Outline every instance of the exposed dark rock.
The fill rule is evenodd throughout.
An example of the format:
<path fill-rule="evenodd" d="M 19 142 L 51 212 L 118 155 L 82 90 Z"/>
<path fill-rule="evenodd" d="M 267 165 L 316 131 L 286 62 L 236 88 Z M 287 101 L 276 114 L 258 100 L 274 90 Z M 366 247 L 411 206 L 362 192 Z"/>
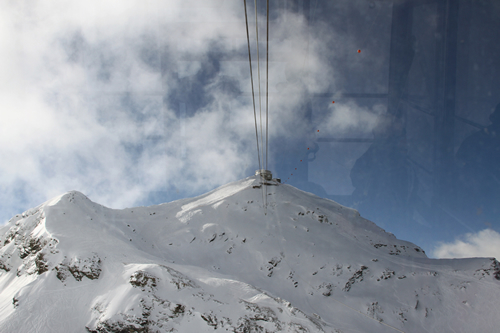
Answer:
<path fill-rule="evenodd" d="M 368 315 L 372 318 L 380 322 L 382 322 L 383 321 L 381 317 L 379 315 L 385 312 L 383 310 L 381 307 L 378 303 L 379 302 L 372 302 L 372 303 L 368 305 L 367 312 Z"/>
<path fill-rule="evenodd" d="M 392 255 L 399 255 L 403 252 L 406 252 L 407 247 L 404 245 L 393 245 L 393 248 L 391 248 L 389 254 Z"/>
<path fill-rule="evenodd" d="M 377 280 L 377 281 L 390 279 L 391 277 L 395 275 L 395 272 L 391 270 L 385 270 L 382 274 Z"/>
<path fill-rule="evenodd" d="M 363 272 L 369 268 L 365 266 L 361 266 L 361 268 L 355 272 L 353 276 L 349 279 L 342 290 L 346 292 L 347 292 L 351 289 L 352 285 L 358 281 L 363 281 Z"/>
<path fill-rule="evenodd" d="M 496 259 L 492 259 L 492 263 L 491 266 L 493 271 L 492 273 L 493 277 L 497 280 L 500 280 L 500 264 Z"/>
<path fill-rule="evenodd" d="M 333 285 L 330 283 L 325 283 L 320 286 L 320 290 L 324 290 L 322 291 L 322 295 L 326 297 L 331 296 L 333 288 Z"/>
<path fill-rule="evenodd" d="M 319 222 L 321 223 L 332 224 L 325 215 L 320 215 L 317 217 Z"/>
<path fill-rule="evenodd" d="M 267 266 L 268 272 L 267 276 L 270 277 L 271 277 L 273 273 L 273 269 L 281 262 L 281 258 L 274 257 L 269 261 Z"/>
<path fill-rule="evenodd" d="M 48 242 L 44 240 L 39 238 L 28 238 L 24 243 L 19 249 L 19 257 L 22 259 L 26 258 L 27 256 L 31 254 L 35 254 L 42 250 L 42 249 L 47 243 Z"/>
<path fill-rule="evenodd" d="M 185 306 L 180 304 L 176 304 L 173 310 L 172 309 L 172 314 L 176 317 L 183 315 L 185 312 Z"/>
<path fill-rule="evenodd" d="M 157 288 L 157 282 L 158 278 L 146 272 L 142 271 L 136 271 L 130 278 L 130 284 L 135 287 L 139 288 L 144 291 L 147 289 L 151 291 Z"/>
<path fill-rule="evenodd" d="M 206 323 L 207 321 L 207 325 L 212 327 L 215 329 L 217 329 L 219 324 L 218 318 L 212 313 L 208 313 L 210 314 L 202 314 L 201 317 Z"/>
<path fill-rule="evenodd" d="M 66 259 L 60 264 L 54 268 L 57 272 L 56 277 L 62 281 L 63 281 L 69 276 L 68 271 L 77 281 L 81 281 L 83 277 L 87 277 L 89 279 L 94 280 L 99 278 L 101 271 L 101 260 L 97 254 L 94 254 L 92 257 L 83 259 L 77 258 L 73 258 L 70 262 Z"/>
<path fill-rule="evenodd" d="M 66 267 L 56 266 L 54 269 L 57 271 L 56 276 L 61 282 L 64 282 L 69 276 L 69 272 L 68 272 Z"/>
<path fill-rule="evenodd" d="M 246 307 L 252 314 L 239 319 L 235 332 L 242 332 L 246 333 L 257 332 L 268 332 L 267 330 L 268 326 L 265 328 L 260 325 L 263 323 L 270 323 L 274 324 L 275 328 L 275 332 L 280 332 L 282 329 L 282 322 L 279 321 L 277 316 L 274 311 L 270 308 L 266 307 L 260 307 L 255 304 L 250 303 L 242 301 Z"/>
<path fill-rule="evenodd" d="M 67 268 L 77 281 L 81 281 L 84 276 L 92 280 L 99 278 L 101 271 L 100 264 L 101 266 L 101 261 L 99 257 L 95 256 L 94 257 L 81 260 L 82 259 L 78 259 L 72 262 Z"/>
<path fill-rule="evenodd" d="M 6 272 L 9 272 L 10 271 L 10 267 L 2 260 L 0 260 L 0 270 L 2 270 Z"/>
<path fill-rule="evenodd" d="M 134 324 L 125 324 L 121 322 L 103 322 L 95 329 L 91 329 L 88 327 L 86 327 L 87 331 L 91 333 L 149 333 L 154 331 L 150 331 L 148 327 L 138 327 Z"/>
<path fill-rule="evenodd" d="M 45 272 L 49 270 L 48 265 L 44 257 L 44 253 L 40 252 L 36 255 L 35 261 L 36 269 L 36 273 L 39 275 L 43 274 Z"/>

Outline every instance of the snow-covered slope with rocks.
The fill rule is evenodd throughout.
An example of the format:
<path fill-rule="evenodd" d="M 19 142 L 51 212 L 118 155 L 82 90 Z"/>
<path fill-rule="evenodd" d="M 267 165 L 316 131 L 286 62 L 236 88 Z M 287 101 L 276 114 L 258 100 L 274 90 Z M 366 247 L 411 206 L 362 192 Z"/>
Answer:
<path fill-rule="evenodd" d="M 197 198 L 181 200 L 156 206 L 114 210 L 93 202 L 79 192 L 69 192 L 15 217 L 0 230 L 0 332 L 311 332 L 498 332 L 500 325 L 498 314 L 500 302 L 500 265 L 492 258 L 443 260 L 429 259 L 418 246 L 398 239 L 361 217 L 356 211 L 289 186 L 273 182 L 262 186 L 260 178 L 251 177 L 221 187 Z M 262 208 L 264 194 L 267 198 L 267 209 Z"/>

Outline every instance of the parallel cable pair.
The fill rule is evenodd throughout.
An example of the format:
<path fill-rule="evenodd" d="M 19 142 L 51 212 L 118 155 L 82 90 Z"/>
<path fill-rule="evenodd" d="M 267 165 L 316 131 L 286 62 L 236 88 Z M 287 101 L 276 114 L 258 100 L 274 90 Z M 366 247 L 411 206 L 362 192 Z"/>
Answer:
<path fill-rule="evenodd" d="M 266 126 L 266 134 L 265 161 L 264 158 L 264 144 L 262 124 L 262 112 L 260 82 L 260 62 L 259 49 L 258 26 L 257 0 L 254 0 L 255 6 L 256 41 L 257 54 L 259 101 L 259 110 L 261 142 L 259 145 L 259 140 L 257 120 L 254 88 L 253 79 L 253 73 L 251 59 L 251 53 L 249 33 L 246 0 L 244 0 L 245 18 L 248 50 L 250 70 L 250 74 L 252 93 L 252 97 L 254 113 L 254 117 L 256 137 L 258 157 L 259 170 L 263 169 L 264 163 L 266 171 L 268 168 L 268 119 L 269 121 L 268 112 L 268 95 L 269 59 L 269 0 L 267 0 L 267 31 L 266 54 Z"/>
<path fill-rule="evenodd" d="M 264 163 L 264 151 L 262 121 L 262 115 L 260 73 L 259 39 L 258 38 L 258 21 L 257 0 L 254 0 L 255 8 L 256 41 L 257 55 L 259 99 L 259 110 L 260 126 L 261 142 L 259 146 L 259 139 L 257 122 L 255 97 L 253 81 L 253 74 L 251 58 L 250 38 L 249 37 L 248 20 L 246 0 L 244 0 L 245 18 L 248 50 L 250 70 L 250 75 L 252 91 L 252 97 L 254 113 L 254 119 L 256 136 L 257 150 L 258 155 L 259 171 L 262 172 Z M 267 0 L 267 32 L 266 55 L 266 132 L 265 163 L 265 170 L 268 171 L 268 94 L 269 60 L 269 0 Z M 265 185 L 262 190 L 263 192 L 263 202 L 265 215 L 267 212 L 267 188 Z M 261 153 L 262 155 L 262 164 L 261 161 Z"/>

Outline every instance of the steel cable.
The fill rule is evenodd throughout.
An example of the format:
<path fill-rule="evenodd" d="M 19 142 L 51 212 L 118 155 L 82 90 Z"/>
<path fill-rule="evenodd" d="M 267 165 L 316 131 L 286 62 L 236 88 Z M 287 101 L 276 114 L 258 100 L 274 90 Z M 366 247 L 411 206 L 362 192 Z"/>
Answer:
<path fill-rule="evenodd" d="M 267 0 L 267 34 L 266 55 L 266 161 L 265 159 L 266 170 L 268 170 L 268 94 L 269 96 L 268 91 L 269 65 L 269 13 L 269 0 Z"/>
<path fill-rule="evenodd" d="M 254 116 L 255 129 L 257 146 L 258 157 L 259 171 L 261 168 L 260 150 L 259 148 L 258 129 L 256 115 L 255 98 L 254 94 L 253 75 L 251 59 L 251 54 L 249 37 L 248 20 L 247 11 L 246 0 L 244 0 L 245 17 L 246 29 L 247 38 L 248 50 L 249 59 L 250 73 L 251 85 L 252 93 L 252 97 Z"/>
<path fill-rule="evenodd" d="M 264 166 L 264 157 L 263 153 L 264 153 L 263 139 L 262 118 L 261 92 L 260 66 L 260 53 L 259 48 L 258 27 L 258 17 L 257 4 L 257 0 L 254 0 L 255 10 L 256 37 L 257 56 L 258 74 L 258 85 L 259 107 L 260 129 L 261 143 L 261 147 L 262 161 Z"/>

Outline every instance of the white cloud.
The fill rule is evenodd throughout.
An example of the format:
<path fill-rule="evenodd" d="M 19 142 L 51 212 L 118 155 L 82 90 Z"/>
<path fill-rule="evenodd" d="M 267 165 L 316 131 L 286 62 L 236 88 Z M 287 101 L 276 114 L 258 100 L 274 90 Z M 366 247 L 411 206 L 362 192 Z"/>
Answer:
<path fill-rule="evenodd" d="M 2 3 L 2 35 L 0 52 L 2 56 L 0 106 L 0 175 L 1 199 L 7 209 L 26 205 L 25 209 L 62 192 L 74 189 L 84 192 L 97 201 L 115 207 L 132 205 L 152 191 L 175 186 L 193 191 L 208 190 L 219 184 L 242 176 L 242 165 L 247 164 L 246 154 L 238 144 L 245 137 L 238 137 L 235 144 L 225 137 L 236 132 L 227 129 L 218 109 L 208 110 L 200 117 L 186 119 L 186 129 L 195 128 L 186 142 L 179 142 L 179 121 L 174 110 L 165 109 L 162 100 L 172 83 L 168 78 L 162 81 L 160 63 L 161 47 L 173 49 L 182 38 L 196 40 L 195 44 L 185 43 L 183 51 L 195 57 L 204 54 L 212 41 L 224 37 L 226 30 L 220 25 L 208 24 L 203 30 L 199 25 L 183 24 L 165 34 L 160 19 L 169 24 L 168 17 L 186 9 L 181 8 L 182 1 L 159 2 L 155 1 L 94 1 L 70 3 L 56 0 L 27 7 L 18 2 Z M 219 7 L 220 1 L 205 7 L 203 11 L 192 11 L 194 15 L 218 20 L 222 14 L 229 22 L 235 14 L 231 6 Z M 179 159 L 179 147 L 184 143 L 193 155 L 188 161 Z M 167 67 L 175 67 L 179 53 L 173 51 Z M 221 171 L 216 176 L 210 177 L 216 167 Z M 180 175 L 193 173 L 191 179 Z"/>
<path fill-rule="evenodd" d="M 467 233 L 462 239 L 458 239 L 451 243 L 442 243 L 435 248 L 432 256 L 438 258 L 455 258 L 478 257 L 491 257 L 500 258 L 500 233 L 497 232 L 491 229 L 487 229 L 474 233 Z"/>
<path fill-rule="evenodd" d="M 374 106 L 375 111 L 371 110 L 366 107 L 361 107 L 351 101 L 334 104 L 330 104 L 329 111 L 325 120 L 321 125 L 319 129 L 332 133 L 336 133 L 336 135 L 352 136 L 352 133 L 371 133 L 379 121 L 378 112 L 375 110 L 380 106 L 378 105 Z"/>
<path fill-rule="evenodd" d="M 121 207 L 133 205 L 145 198 L 149 192 L 174 188 L 182 189 L 187 196 L 245 176 L 248 169 L 256 166 L 252 105 L 249 95 L 235 96 L 227 93 L 220 84 L 222 74 L 240 81 L 240 89 L 245 91 L 249 78 L 248 66 L 225 66 L 202 90 L 211 97 L 210 102 L 194 112 L 181 117 L 176 107 L 164 102 L 164 98 L 177 88 L 179 78 L 195 75 L 201 71 L 210 51 L 246 53 L 246 41 L 242 3 L 234 1 L 203 1 L 203 8 L 195 9 L 184 0 L 155 1 L 117 0 L 74 2 L 53 0 L 38 3 L 10 2 L 0 4 L 0 110 L 0 198 L 4 219 L 16 210 L 25 209 L 66 191 L 74 189 L 84 192 L 92 199 L 108 206 Z M 279 17 L 272 22 L 271 54 L 279 54 L 279 59 L 270 67 L 272 92 L 284 77 L 286 94 L 272 96 L 270 122 L 274 127 L 271 136 L 302 136 L 308 130 L 303 128 L 303 95 L 328 91 L 336 74 L 329 64 L 328 46 L 334 37 L 328 28 L 318 23 L 308 31 L 305 20 L 298 14 L 286 13 L 286 22 Z M 352 103 L 347 106 L 352 113 L 335 118 L 335 126 L 370 128 L 372 120 L 365 109 L 360 109 L 358 118 L 351 118 L 356 105 Z"/>

